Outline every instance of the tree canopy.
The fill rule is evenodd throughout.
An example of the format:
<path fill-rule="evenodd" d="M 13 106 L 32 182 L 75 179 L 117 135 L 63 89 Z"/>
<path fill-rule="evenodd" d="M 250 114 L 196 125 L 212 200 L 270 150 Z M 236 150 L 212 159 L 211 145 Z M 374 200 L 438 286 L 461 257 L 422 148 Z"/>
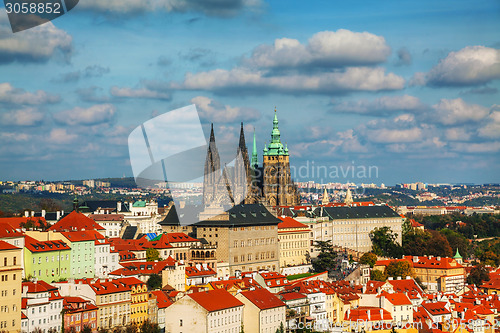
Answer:
<path fill-rule="evenodd" d="M 489 281 L 490 277 L 489 276 L 489 271 L 485 266 L 484 264 L 478 264 L 472 268 L 468 277 L 467 278 L 467 283 L 476 285 L 478 287 L 484 283 L 484 281 Z"/>
<path fill-rule="evenodd" d="M 377 260 L 377 255 L 371 252 L 370 252 L 363 254 L 360 259 L 360 263 L 362 264 L 366 264 L 373 268 Z"/>
<path fill-rule="evenodd" d="M 392 231 L 390 227 L 386 226 L 380 228 L 376 228 L 370 232 L 369 236 L 372 242 L 372 252 L 379 256 L 392 257 L 401 257 L 403 253 L 402 247 L 398 244 L 397 239 L 398 235 Z"/>
<path fill-rule="evenodd" d="M 408 276 L 414 277 L 415 274 L 412 266 L 411 263 L 406 260 L 399 260 L 397 261 L 391 261 L 385 270 L 385 274 L 388 276 L 395 277 L 393 278 L 400 277 L 405 278 Z"/>

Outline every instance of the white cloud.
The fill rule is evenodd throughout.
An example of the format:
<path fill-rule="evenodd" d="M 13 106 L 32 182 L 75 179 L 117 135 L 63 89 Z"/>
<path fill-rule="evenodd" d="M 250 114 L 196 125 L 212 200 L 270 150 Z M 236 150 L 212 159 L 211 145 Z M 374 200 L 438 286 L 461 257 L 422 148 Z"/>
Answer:
<path fill-rule="evenodd" d="M 489 138 L 500 138 L 500 111 L 494 111 L 489 115 L 488 119 L 488 123 L 485 126 L 478 129 L 478 132 L 479 136 Z"/>
<path fill-rule="evenodd" d="M 255 48 L 250 58 L 245 61 L 245 63 L 258 68 L 326 68 L 365 65 L 371 65 L 385 62 L 391 51 L 384 38 L 367 32 L 354 32 L 344 29 L 340 29 L 336 31 L 325 31 L 316 33 L 311 37 L 306 45 L 301 44 L 298 40 L 287 38 L 276 39 L 273 45 L 262 45 Z"/>
<path fill-rule="evenodd" d="M 481 120 L 487 116 L 489 112 L 488 109 L 480 105 L 474 104 L 467 104 L 462 98 L 452 99 L 453 100 L 446 99 L 442 99 L 436 104 L 432 106 L 434 114 L 430 116 L 443 125 L 451 125 L 470 122 L 476 122 Z"/>
<path fill-rule="evenodd" d="M 13 34 L 11 30 L 5 10 L 0 10 L 0 63 L 9 63 L 14 61 L 25 62 L 43 62 L 48 60 L 59 53 L 67 60 L 71 56 L 72 50 L 72 37 L 64 31 L 55 27 L 50 21 L 46 23 L 19 33 Z"/>
<path fill-rule="evenodd" d="M 50 103 L 55 103 L 60 100 L 59 96 L 50 95 L 44 91 L 39 90 L 34 93 L 26 92 L 25 90 L 13 87 L 10 83 L 4 82 L 6 83 L 0 83 L 0 102 L 6 103 L 17 104 L 36 105 Z"/>
<path fill-rule="evenodd" d="M 29 126 L 33 126 L 38 124 L 42 122 L 45 117 L 43 113 L 34 108 L 24 108 L 17 110 L 13 110 L 3 114 L 1 117 L 3 126 L 4 125 Z"/>
<path fill-rule="evenodd" d="M 450 128 L 445 130 L 445 138 L 450 141 L 469 141 L 471 137 L 471 133 L 469 133 L 466 129 L 458 127 L 453 127 L 455 128 Z"/>
<path fill-rule="evenodd" d="M 456 52 L 451 52 L 425 75 L 427 85 L 442 86 L 460 86 L 479 85 L 484 84 L 496 79 L 500 79 L 500 50 L 482 46 L 468 46 Z"/>
<path fill-rule="evenodd" d="M 409 129 L 391 129 L 383 128 L 374 130 L 370 130 L 366 133 L 367 139 L 373 142 L 380 143 L 395 143 L 414 142 L 418 141 L 422 139 L 422 131 L 419 127 L 414 127 Z"/>
<path fill-rule="evenodd" d="M 190 102 L 196 105 L 202 119 L 218 123 L 226 123 L 246 121 L 251 121 L 259 119 L 261 115 L 259 111 L 251 108 L 232 107 L 232 106 L 222 104 L 207 97 L 202 96 L 198 96 L 190 100 L 192 101 Z"/>
<path fill-rule="evenodd" d="M 115 86 L 111 88 L 111 95 L 116 97 L 131 98 L 141 98 L 152 99 L 171 100 L 171 94 L 167 92 L 156 91 L 146 88 L 137 88 L 137 89 L 125 87 L 126 88 L 120 88 Z"/>
<path fill-rule="evenodd" d="M 425 107 L 421 101 L 416 97 L 408 95 L 404 95 L 402 96 L 383 96 L 374 100 L 367 100 L 365 99 L 353 101 L 346 101 L 334 105 L 334 111 L 338 112 L 374 115 L 385 115 L 399 111 L 415 111 L 423 109 Z"/>
<path fill-rule="evenodd" d="M 452 144 L 452 150 L 459 152 L 471 153 L 475 153 L 479 154 L 484 153 L 494 153 L 500 151 L 500 142 L 495 141 L 493 142 L 474 143 L 466 142 L 468 143 L 458 142 Z"/>
<path fill-rule="evenodd" d="M 54 119 L 59 123 L 70 125 L 94 125 L 108 122 L 112 120 L 115 114 L 116 110 L 115 106 L 111 104 L 98 104 L 100 105 L 95 105 L 88 108 L 83 108 L 77 107 L 54 114 Z"/>
<path fill-rule="evenodd" d="M 54 128 L 56 129 L 52 129 L 49 135 L 48 140 L 50 143 L 60 144 L 64 144 L 71 143 L 79 137 L 77 135 L 72 133 L 68 133 L 66 129 L 60 128 Z"/>
<path fill-rule="evenodd" d="M 30 137 L 25 133 L 9 132 L 2 132 L 4 133 L 0 133 L 0 137 L 3 142 L 24 142 L 28 141 Z"/>
<path fill-rule="evenodd" d="M 173 84 L 172 89 L 197 90 L 203 90 L 223 93 L 239 91 L 243 94 L 280 92 L 287 93 L 307 93 L 330 94 L 355 91 L 367 91 L 396 90 L 404 88 L 404 79 L 392 73 L 386 74 L 384 68 L 356 67 L 348 67 L 345 71 L 320 73 L 312 75 L 305 75 L 299 74 L 280 76 L 268 76 L 265 71 L 252 71 L 242 68 L 237 68 L 230 70 L 219 69 L 193 74 L 187 73 L 183 84 Z"/>

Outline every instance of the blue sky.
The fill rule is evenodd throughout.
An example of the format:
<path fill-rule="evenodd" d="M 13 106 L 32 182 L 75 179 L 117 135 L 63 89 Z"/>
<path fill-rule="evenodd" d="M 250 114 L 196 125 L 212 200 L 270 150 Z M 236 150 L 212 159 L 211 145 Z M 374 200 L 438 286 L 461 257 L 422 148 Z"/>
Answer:
<path fill-rule="evenodd" d="M 12 34 L 4 9 L 0 9 L 0 179 L 73 179 L 132 176 L 126 139 L 133 129 L 156 115 L 193 103 L 197 105 L 207 135 L 209 123 L 214 121 L 217 141 L 221 145 L 236 145 L 240 122 L 244 121 L 249 147 L 252 130 L 256 130 L 259 150 L 269 141 L 274 107 L 278 110 L 282 140 L 288 144 L 292 164 L 297 168 L 308 163 L 327 167 L 376 166 L 379 174 L 370 177 L 323 177 L 317 181 L 394 184 L 401 182 L 499 182 L 500 140 L 500 1 L 341 1 L 185 0 L 80 0 L 79 5 L 66 15 L 39 27 Z"/>

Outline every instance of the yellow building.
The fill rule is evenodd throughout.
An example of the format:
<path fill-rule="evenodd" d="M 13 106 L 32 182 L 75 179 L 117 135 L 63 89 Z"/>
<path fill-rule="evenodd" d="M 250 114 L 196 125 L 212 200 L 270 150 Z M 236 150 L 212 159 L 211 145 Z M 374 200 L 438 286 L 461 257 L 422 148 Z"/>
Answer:
<path fill-rule="evenodd" d="M 310 240 L 310 231 L 308 226 L 297 221 L 290 217 L 280 217 L 281 223 L 278 224 L 278 237 L 280 249 L 280 267 L 284 267 L 305 264 L 306 262 L 306 254 L 308 253 Z"/>
<path fill-rule="evenodd" d="M 130 314 L 131 312 L 130 321 L 134 322 L 139 325 L 148 319 L 148 298 L 149 300 L 147 285 L 140 280 L 134 277 L 124 278 L 120 279 L 121 282 L 130 287 L 131 291 L 131 299 Z"/>
<path fill-rule="evenodd" d="M 99 309 L 98 316 L 98 327 L 106 329 L 113 328 L 116 326 L 125 326 L 130 323 L 131 303 L 131 291 L 130 287 L 121 281 L 123 279 L 117 279 L 107 282 L 102 282 L 98 281 L 89 285 L 95 294 L 96 305 Z"/>
<path fill-rule="evenodd" d="M 0 269 L 1 289 L 0 304 L 0 331 L 5 332 L 19 332 L 21 329 L 21 300 L 22 268 L 21 263 L 22 253 L 22 249 L 14 246 L 4 241 L 0 241 Z"/>

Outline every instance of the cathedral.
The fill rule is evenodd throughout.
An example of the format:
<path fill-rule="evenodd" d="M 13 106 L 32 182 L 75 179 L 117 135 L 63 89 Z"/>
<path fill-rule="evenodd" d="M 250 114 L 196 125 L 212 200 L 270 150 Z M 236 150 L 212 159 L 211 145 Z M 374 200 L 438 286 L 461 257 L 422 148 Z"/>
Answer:
<path fill-rule="evenodd" d="M 250 161 L 244 133 L 243 122 L 241 125 L 239 141 L 236 154 L 237 156 L 234 168 L 224 167 L 221 173 L 220 159 L 215 141 L 215 135 L 212 125 L 205 164 L 204 173 L 204 189 L 203 202 L 205 206 L 216 204 L 222 206 L 235 205 L 241 203 L 250 204 L 261 203 L 268 206 L 293 206 L 299 204 L 300 200 L 297 187 L 291 178 L 288 148 L 282 144 L 278 124 L 277 112 L 275 108 L 270 144 L 263 147 L 263 164 L 259 165 L 255 131 L 253 135 L 253 149 Z"/>

